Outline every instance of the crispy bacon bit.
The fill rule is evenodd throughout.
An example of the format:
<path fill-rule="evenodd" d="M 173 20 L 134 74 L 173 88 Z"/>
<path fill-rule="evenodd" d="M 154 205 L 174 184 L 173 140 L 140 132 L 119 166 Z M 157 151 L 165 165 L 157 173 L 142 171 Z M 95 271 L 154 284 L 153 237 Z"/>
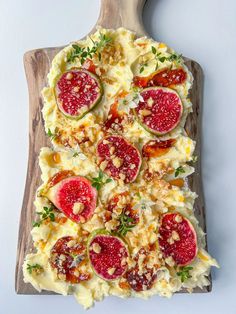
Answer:
<path fill-rule="evenodd" d="M 174 139 L 170 139 L 168 140 L 161 141 L 157 140 L 152 140 L 146 143 L 143 147 L 142 151 L 143 157 L 157 157 L 161 156 L 165 154 L 169 151 L 171 147 L 173 147 L 176 142 L 176 140 Z"/>

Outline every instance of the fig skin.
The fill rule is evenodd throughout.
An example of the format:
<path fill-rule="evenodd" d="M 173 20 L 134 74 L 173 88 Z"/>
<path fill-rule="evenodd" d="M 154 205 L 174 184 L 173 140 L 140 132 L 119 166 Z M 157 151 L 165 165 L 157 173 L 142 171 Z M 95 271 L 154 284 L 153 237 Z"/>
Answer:
<path fill-rule="evenodd" d="M 56 87 L 54 88 L 54 92 L 56 100 L 57 106 L 61 113 L 66 117 L 72 120 L 78 120 L 82 119 L 85 115 L 96 107 L 100 102 L 103 96 L 104 92 L 103 86 L 101 81 L 99 77 L 97 75 L 82 68 L 73 68 L 69 70 L 64 72 L 63 73 L 57 80 Z M 79 71 L 84 72 L 86 73 L 97 81 L 100 92 L 97 94 L 100 94 L 96 101 L 85 111 L 78 115 L 71 115 L 66 112 L 65 111 L 62 106 L 60 101 L 58 99 L 57 94 L 58 96 L 57 88 L 57 84 L 63 74 L 64 75 L 65 73 L 69 73 L 74 71 Z"/>
<path fill-rule="evenodd" d="M 181 120 L 183 112 L 183 105 L 181 100 L 180 97 L 177 92 L 172 89 L 165 87 L 149 87 L 142 90 L 141 94 L 146 91 L 153 90 L 162 90 L 167 92 L 172 93 L 177 95 L 180 101 L 181 109 L 178 120 L 168 131 L 162 131 L 164 132 L 158 131 L 156 131 L 150 128 L 142 121 L 141 120 L 139 115 L 137 111 L 136 112 L 136 108 L 132 109 L 133 114 L 135 115 L 136 119 L 141 126 L 147 131 L 152 134 L 159 136 L 163 136 L 163 135 L 167 134 L 172 131 L 177 127 Z"/>

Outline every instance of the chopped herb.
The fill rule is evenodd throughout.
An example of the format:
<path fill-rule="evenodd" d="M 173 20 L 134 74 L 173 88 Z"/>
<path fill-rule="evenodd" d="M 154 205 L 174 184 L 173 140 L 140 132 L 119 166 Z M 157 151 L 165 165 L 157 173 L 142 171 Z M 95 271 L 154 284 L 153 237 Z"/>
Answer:
<path fill-rule="evenodd" d="M 101 52 L 104 47 L 109 43 L 111 42 L 111 38 L 107 37 L 105 34 L 101 34 L 101 32 L 99 36 L 99 41 L 93 41 L 92 38 L 90 38 L 93 43 L 93 45 L 90 49 L 90 47 L 80 47 L 79 45 L 75 44 L 72 45 L 73 50 L 70 53 L 67 58 L 67 61 L 70 62 L 75 62 L 73 61 L 77 58 L 80 58 L 80 61 L 82 65 L 88 57 L 93 59 L 93 55 L 97 55 L 100 62 L 101 58 Z"/>
<path fill-rule="evenodd" d="M 79 154 L 78 152 L 74 152 L 72 156 L 72 157 L 76 157 L 80 155 Z"/>
<path fill-rule="evenodd" d="M 141 195 L 139 192 L 137 193 L 136 194 L 139 199 L 141 199 Z"/>
<path fill-rule="evenodd" d="M 35 212 L 40 216 L 41 219 L 37 221 L 33 222 L 33 227 L 39 227 L 43 221 L 49 218 L 51 222 L 52 221 L 55 221 L 55 214 L 53 213 L 54 207 L 43 207 L 43 211 L 39 212 Z"/>
<path fill-rule="evenodd" d="M 112 179 L 110 178 L 105 179 L 107 178 L 105 178 L 103 172 L 101 171 L 99 171 L 99 173 L 98 177 L 92 178 L 92 186 L 96 188 L 98 190 L 100 190 L 103 185 L 108 183 L 112 181 Z"/>
<path fill-rule="evenodd" d="M 57 138 L 58 136 L 58 130 L 56 127 L 54 133 L 52 132 L 50 128 L 48 128 L 48 130 L 46 134 L 48 134 L 46 135 L 52 139 L 50 140 L 53 140 Z"/>
<path fill-rule="evenodd" d="M 152 53 L 155 54 L 156 54 L 157 51 L 155 47 L 153 46 L 150 48 L 152 49 Z"/>
<path fill-rule="evenodd" d="M 185 267 L 181 267 L 180 271 L 176 273 L 178 274 L 177 275 L 180 277 L 181 281 L 182 282 L 183 282 L 189 278 L 193 277 L 189 274 L 189 271 L 193 269 L 193 267 L 189 266 L 183 266 Z"/>
<path fill-rule="evenodd" d="M 192 160 L 193 163 L 197 162 L 198 158 L 198 156 L 194 156 L 193 155 Z"/>
<path fill-rule="evenodd" d="M 28 274 L 32 274 L 34 271 L 36 274 L 40 274 L 43 270 L 43 267 L 40 265 L 36 263 L 37 264 L 29 265 L 31 264 L 27 264 L 27 271 L 30 273 Z"/>
<path fill-rule="evenodd" d="M 174 177 L 175 175 L 175 177 L 179 176 L 180 173 L 185 173 L 185 171 L 182 166 L 179 166 L 175 171 Z"/>
<path fill-rule="evenodd" d="M 169 56 L 164 56 L 161 52 L 157 52 L 156 48 L 152 46 L 151 49 L 153 54 L 154 54 L 157 64 L 156 62 L 156 66 L 155 70 L 157 70 L 159 66 L 159 62 L 163 63 L 164 62 L 166 61 L 175 62 L 178 64 L 182 62 L 182 55 L 177 55 L 179 54 L 174 53 Z"/>
<path fill-rule="evenodd" d="M 129 230 L 130 231 L 134 226 L 135 228 L 134 219 L 131 217 L 130 217 L 123 212 L 122 212 L 120 216 L 118 218 L 120 223 L 119 228 L 117 232 L 119 234 L 122 236 L 125 236 Z"/>
<path fill-rule="evenodd" d="M 141 74 L 144 70 L 144 68 L 148 66 L 148 64 L 146 61 L 145 63 L 141 63 L 140 66 L 141 66 L 139 71 Z"/>

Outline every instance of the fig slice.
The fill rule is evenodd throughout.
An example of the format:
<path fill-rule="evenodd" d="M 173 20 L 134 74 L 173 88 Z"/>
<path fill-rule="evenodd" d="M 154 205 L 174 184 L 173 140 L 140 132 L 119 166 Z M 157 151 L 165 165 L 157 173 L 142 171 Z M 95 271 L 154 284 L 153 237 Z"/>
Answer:
<path fill-rule="evenodd" d="M 92 187 L 91 183 L 87 178 L 79 176 L 72 176 L 62 180 L 58 183 L 49 189 L 46 195 L 52 203 L 68 217 L 68 218 L 77 223 L 83 223 L 90 219 L 93 215 L 94 211 L 96 207 L 97 199 L 97 190 L 93 187 Z"/>
<path fill-rule="evenodd" d="M 179 266 L 184 266 L 190 264 L 195 258 L 197 254 L 197 238 L 196 233 L 193 226 L 189 220 L 182 215 L 178 213 L 167 213 L 162 216 L 158 239 L 160 249 L 165 259 L 166 258 L 172 258 L 175 264 Z"/>
<path fill-rule="evenodd" d="M 125 244 L 119 237 L 112 235 L 105 231 L 101 230 L 98 230 L 91 234 L 88 244 L 88 254 L 92 268 L 97 275 L 105 280 L 114 280 L 119 278 L 123 276 L 127 269 L 127 263 L 128 251 Z"/>
<path fill-rule="evenodd" d="M 90 279 L 91 275 L 89 272 L 85 271 L 83 266 L 84 262 L 87 258 L 86 253 L 86 246 L 82 242 L 75 238 L 70 236 L 64 236 L 66 237 L 59 238 L 53 246 L 50 252 L 50 256 L 49 261 L 50 265 L 56 272 L 58 278 L 65 281 L 72 283 L 78 283 L 82 281 L 86 281 Z"/>
<path fill-rule="evenodd" d="M 168 88 L 160 87 L 150 87 L 143 90 L 140 94 L 144 100 L 139 102 L 137 107 L 134 110 L 135 115 L 136 115 L 139 122 L 145 129 L 151 133 L 158 135 L 163 135 L 173 130 L 179 123 L 182 115 L 183 109 L 182 103 L 180 98 L 178 94 L 173 90 Z"/>
<path fill-rule="evenodd" d="M 55 92 L 57 103 L 59 109 L 66 117 L 74 119 L 80 119 L 87 113 L 97 105 L 100 101 L 103 94 L 103 88 L 99 78 L 94 74 L 84 69 L 71 69 L 71 70 L 64 72 L 59 78 L 56 84 Z"/>
<path fill-rule="evenodd" d="M 99 142 L 97 146 L 98 163 L 100 166 L 101 170 L 105 172 L 110 176 L 116 179 L 120 179 L 127 183 L 133 182 L 136 178 L 139 172 L 141 164 L 141 157 L 138 149 L 121 136 L 116 135 L 112 135 L 106 137 Z"/>

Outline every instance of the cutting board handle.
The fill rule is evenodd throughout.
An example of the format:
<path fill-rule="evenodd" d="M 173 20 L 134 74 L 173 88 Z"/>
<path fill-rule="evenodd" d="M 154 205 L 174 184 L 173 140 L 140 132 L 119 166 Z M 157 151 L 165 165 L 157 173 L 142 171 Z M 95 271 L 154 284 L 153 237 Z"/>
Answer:
<path fill-rule="evenodd" d="M 147 0 L 101 0 L 101 5 L 100 14 L 96 26 L 101 26 L 105 28 L 113 28 L 115 29 L 119 27 L 124 27 L 135 32 L 139 35 L 147 35 L 143 25 L 142 19 L 142 15 L 143 7 L 146 1 Z"/>

